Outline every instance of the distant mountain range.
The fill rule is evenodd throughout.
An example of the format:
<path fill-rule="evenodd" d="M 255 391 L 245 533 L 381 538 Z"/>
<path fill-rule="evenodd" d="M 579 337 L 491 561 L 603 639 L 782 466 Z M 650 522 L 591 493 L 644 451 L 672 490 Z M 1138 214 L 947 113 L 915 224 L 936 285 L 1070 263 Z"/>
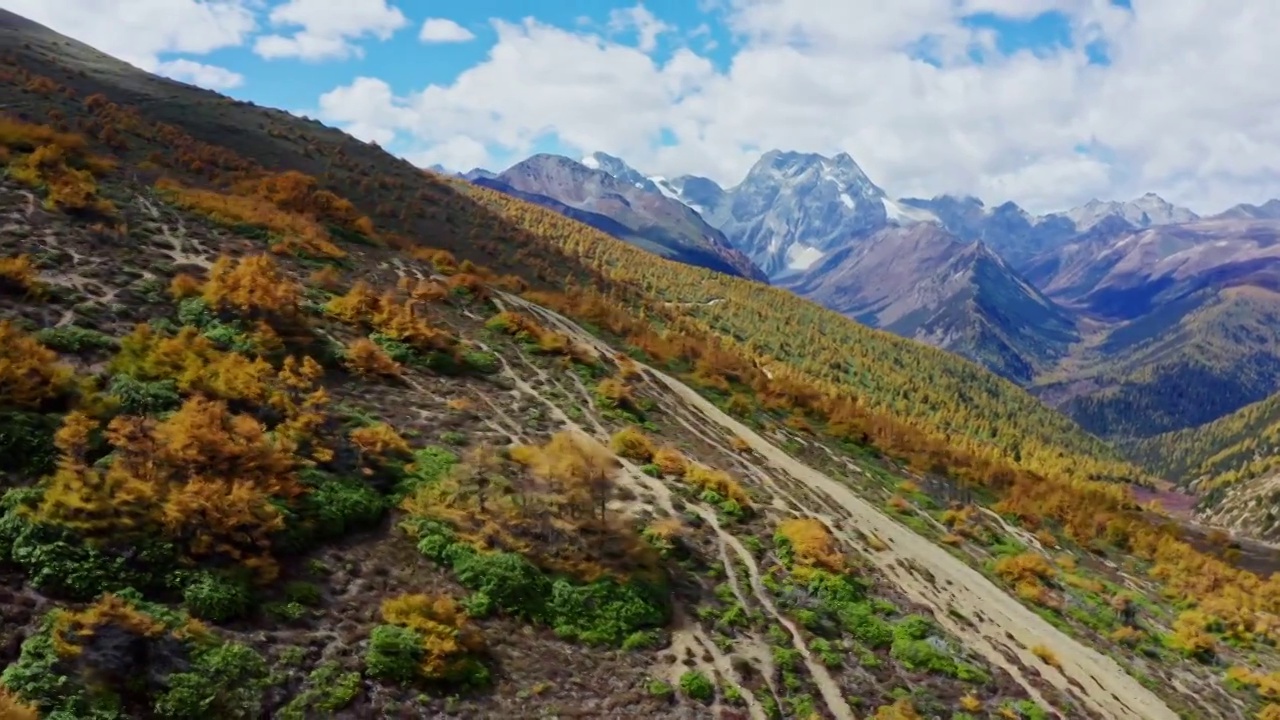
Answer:
<path fill-rule="evenodd" d="M 1116 438 L 1145 437 L 1210 421 L 1280 390 L 1280 199 L 1256 205 L 1241 204 L 1206 219 L 1150 193 L 1126 202 L 1095 200 L 1065 211 L 1036 216 L 1011 202 L 989 207 L 976 197 L 891 198 L 845 153 L 832 156 L 774 150 L 763 154 L 739 184 L 726 188 L 702 176 L 661 177 L 640 172 L 621 159 L 598 151 L 580 160 L 540 154 L 499 173 L 475 168 L 461 177 L 542 204 L 665 257 L 781 286 L 870 325 L 959 353 L 1032 390 L 1098 435 Z"/>
<path fill-rule="evenodd" d="M 621 175 L 601 169 L 602 164 L 593 157 L 589 165 L 556 155 L 540 154 L 529 158 L 498 174 L 477 170 L 465 175 L 471 182 L 505 192 L 548 207 L 661 256 L 725 273 L 764 282 L 768 278 L 747 256 L 732 245 L 722 231 L 709 224 L 689 206 L 659 191 L 657 187 L 620 162 L 603 165 Z M 617 160 L 601 154 L 608 161 Z"/>

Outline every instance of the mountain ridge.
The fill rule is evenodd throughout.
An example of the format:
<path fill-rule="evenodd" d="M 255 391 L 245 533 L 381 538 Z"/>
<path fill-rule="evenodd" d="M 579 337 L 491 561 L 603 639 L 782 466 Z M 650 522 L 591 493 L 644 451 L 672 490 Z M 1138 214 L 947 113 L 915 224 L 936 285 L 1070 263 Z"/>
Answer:
<path fill-rule="evenodd" d="M 543 196 L 589 214 L 580 217 L 588 220 L 605 217 L 629 230 L 621 239 L 637 243 L 658 254 L 762 282 L 768 281 L 766 275 L 731 244 L 719 230 L 705 223 L 699 215 L 683 203 L 663 195 L 648 179 L 618 178 L 606 171 L 551 154 L 537 154 L 483 181 L 510 187 L 530 197 Z M 600 160 L 593 158 L 594 164 L 600 166 Z"/>

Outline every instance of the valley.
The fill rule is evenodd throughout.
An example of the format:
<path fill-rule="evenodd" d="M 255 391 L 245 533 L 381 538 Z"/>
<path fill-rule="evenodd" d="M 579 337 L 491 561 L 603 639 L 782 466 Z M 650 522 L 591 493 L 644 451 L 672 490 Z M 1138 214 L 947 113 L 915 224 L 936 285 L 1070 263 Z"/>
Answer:
<path fill-rule="evenodd" d="M 1117 331 L 1034 283 L 989 243 L 906 220 L 934 213 L 878 193 L 851 159 L 769 153 L 759 170 L 814 229 L 835 216 L 876 233 L 848 249 L 840 226 L 789 247 L 771 240 L 787 209 L 755 198 L 718 200 L 705 182 L 632 176 L 610 155 L 585 164 L 547 155 L 473 181 L 428 171 L 325 125 L 150 74 L 0 9 L 0 556 L 0 719 L 155 718 L 585 717 L 879 720 L 1215 719 L 1280 718 L 1280 558 L 1187 527 L 1143 502 L 1166 475 L 1225 474 L 1268 449 L 1275 403 L 1248 405 L 1207 426 L 1113 442 L 1026 391 L 1064 367 L 1097 384 L 1137 385 L 1174 356 L 1163 330 L 1135 340 L 1127 366 L 1105 350 Z M 1136 284 L 1187 283 L 1150 302 L 1213 295 L 1170 323 L 1224 379 L 1240 364 L 1224 343 L 1271 327 L 1260 269 L 1224 290 L 1194 279 L 1224 266 L 1177 252 Z M 1242 476 L 1221 480 L 1250 509 L 1271 489 Z M 1240 257 L 1269 258 L 1261 229 Z"/>

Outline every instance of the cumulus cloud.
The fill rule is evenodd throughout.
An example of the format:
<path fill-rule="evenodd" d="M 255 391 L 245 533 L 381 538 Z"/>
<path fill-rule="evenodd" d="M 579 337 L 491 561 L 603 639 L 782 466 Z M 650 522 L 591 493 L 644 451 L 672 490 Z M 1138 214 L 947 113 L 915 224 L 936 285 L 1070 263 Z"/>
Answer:
<path fill-rule="evenodd" d="M 428 18 L 423 22 L 419 34 L 419 40 L 428 43 L 445 43 L 464 42 L 472 40 L 476 37 L 471 31 L 463 27 L 453 20 L 445 18 Z"/>
<path fill-rule="evenodd" d="M 238 87 L 244 83 L 244 76 L 239 73 L 220 67 L 181 58 L 159 63 L 156 72 L 161 75 L 202 87 L 218 90 L 223 90 Z"/>
<path fill-rule="evenodd" d="M 290 0 L 272 8 L 267 18 L 274 27 L 299 27 L 292 35 L 274 34 L 257 37 L 253 50 L 264 59 L 296 58 L 308 61 L 339 59 L 362 56 L 362 51 L 356 40 L 368 35 L 381 40 L 389 39 L 395 32 L 408 24 L 408 20 L 400 10 L 383 0 Z"/>
<path fill-rule="evenodd" d="M 642 4 L 629 8 L 618 8 L 611 11 L 609 16 L 608 27 L 611 32 L 618 33 L 634 32 L 636 36 L 636 42 L 639 49 L 644 52 L 651 52 L 657 47 L 657 37 L 673 29 L 673 27 L 659 19 Z"/>
<path fill-rule="evenodd" d="M 98 0 L 2 0 L 1 6 L 141 68 L 207 87 L 218 89 L 233 87 L 243 81 L 237 74 L 225 69 L 188 60 L 161 61 L 160 56 L 167 54 L 203 54 L 224 48 L 242 45 L 257 28 L 253 0 L 116 0 L 108 4 Z"/>
<path fill-rule="evenodd" d="M 641 6 L 611 16 L 607 36 L 527 20 L 518 24 L 494 22 L 499 37 L 486 59 L 447 85 L 433 85 L 396 97 L 383 84 L 379 103 L 340 107 L 341 89 L 327 95 L 326 118 L 407 141 L 422 157 L 445 158 L 453 138 L 465 137 L 468 163 L 482 144 L 494 159 L 553 138 L 577 153 L 605 149 L 652 173 L 705 175 L 727 185 L 737 182 L 762 151 L 773 147 L 830 153 L 848 150 L 877 182 L 896 195 L 976 194 L 993 203 L 1013 199 L 1035 210 L 1059 209 L 1097 196 L 1128 198 L 1151 189 L 1203 212 L 1280 195 L 1280 87 L 1273 80 L 1280 58 L 1268 50 L 1280 12 L 1264 3 L 1211 4 L 1198 0 L 1132 0 L 1132 11 L 1103 0 L 716 0 L 709 3 L 736 38 L 736 52 L 724 70 L 687 48 L 660 62 L 650 53 L 667 24 Z M 995 33 L 963 20 L 976 12 L 1027 21 L 1048 10 L 1064 14 L 1069 20 L 1075 47 L 1003 56 L 995 51 Z M 1091 64 L 1087 48 L 1106 51 L 1110 65 Z"/>

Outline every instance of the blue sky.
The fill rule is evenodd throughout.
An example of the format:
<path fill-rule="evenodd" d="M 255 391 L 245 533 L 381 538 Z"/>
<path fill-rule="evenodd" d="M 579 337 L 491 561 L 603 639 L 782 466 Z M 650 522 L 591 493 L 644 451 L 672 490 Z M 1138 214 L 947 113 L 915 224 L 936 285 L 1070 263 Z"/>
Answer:
<path fill-rule="evenodd" d="M 347 58 L 312 61 L 295 58 L 264 59 L 253 52 L 253 38 L 238 46 L 224 48 L 190 59 L 231 70 L 245 78 L 241 85 L 223 90 L 234 97 L 298 112 L 314 109 L 319 95 L 361 77 L 374 77 L 386 82 L 397 96 L 409 95 L 431 85 L 448 86 L 463 72 L 485 61 L 497 40 L 494 20 L 518 23 L 531 14 L 539 22 L 581 33 L 596 34 L 611 42 L 638 45 L 641 37 L 635 29 L 620 29 L 611 19 L 613 13 L 637 6 L 617 0 L 564 0 L 535 4 L 505 0 L 477 0 L 457 4 L 402 2 L 397 5 L 408 21 L 386 40 L 366 36 L 352 39 L 360 53 Z M 722 9 L 705 9 L 721 3 L 704 0 L 648 0 L 642 7 L 673 30 L 660 35 L 649 54 L 660 66 L 678 49 L 686 46 L 711 62 L 719 72 L 727 71 L 744 40 L 731 33 Z M 963 18 L 961 25 L 993 31 L 999 55 L 1027 52 L 1043 55 L 1074 46 L 1069 18 L 1062 13 L 1050 11 L 1031 18 L 1010 18 L 984 11 Z M 475 36 L 464 42 L 423 43 L 419 39 L 418 30 L 428 17 L 447 18 Z M 936 65 L 927 36 L 907 50 L 918 58 Z M 571 154 L 552 133 L 530 149 Z M 269 23 L 265 15 L 259 19 L 258 34 L 287 33 L 292 29 Z M 1090 57 L 1097 63 L 1107 63 L 1107 49 L 1100 45 L 1090 48 Z M 401 140 L 389 144 L 391 150 L 407 152 L 412 149 Z M 495 162 L 518 158 L 496 153 Z M 979 63 L 989 59 L 973 53 L 970 59 Z M 161 54 L 160 60 L 171 60 L 181 55 Z M 1113 0 L 1113 4 L 1127 6 L 1128 0 Z"/>
<path fill-rule="evenodd" d="M 527 17 L 570 30 L 592 32 L 620 42 L 636 44 L 637 32 L 610 32 L 609 21 L 611 11 L 634 7 L 636 3 L 613 0 L 563 0 L 534 4 L 520 0 L 475 0 L 456 4 L 432 3 L 433 9 L 419 7 L 427 3 L 401 3 L 399 7 L 410 22 L 386 42 L 362 41 L 363 57 L 332 61 L 311 62 L 294 59 L 264 60 L 253 53 L 250 45 L 224 49 L 202 56 L 199 61 L 222 66 L 246 76 L 244 84 L 226 91 L 230 96 L 292 110 L 311 107 L 322 93 L 364 75 L 386 80 L 398 94 L 406 94 L 432 84 L 448 85 L 461 73 L 485 60 L 496 39 L 493 20 L 517 23 Z M 661 20 L 687 33 L 706 24 L 707 32 L 692 46 L 723 69 L 732 59 L 733 39 L 715 12 L 701 12 L 695 0 L 651 0 L 643 5 Z M 474 41 L 426 44 L 418 41 L 418 30 L 428 17 L 448 18 L 475 35 Z M 658 63 L 666 60 L 675 46 L 672 34 L 661 37 L 652 55 Z"/>
<path fill-rule="evenodd" d="M 473 0 L 467 3 L 436 4 L 430 9 L 420 7 L 426 3 L 402 3 L 400 9 L 410 21 L 385 42 L 367 39 L 360 43 L 363 56 L 336 61 L 308 61 L 293 59 L 264 60 L 253 53 L 251 44 L 218 50 L 200 57 L 200 61 L 234 70 L 247 78 L 241 86 L 228 90 L 228 95 L 284 108 L 308 108 L 321 93 L 363 75 L 378 77 L 388 82 L 398 93 L 407 93 L 431 84 L 450 85 L 459 74 L 485 60 L 497 37 L 491 22 L 498 20 L 516 23 L 527 17 L 566 29 L 598 33 L 614 41 L 635 44 L 638 33 L 609 31 L 610 12 L 634 7 L 634 3 L 621 0 L 562 0 L 537 4 L 531 13 L 531 4 L 522 0 Z M 649 0 L 643 4 L 654 16 L 673 26 L 677 32 L 660 37 L 652 58 L 663 63 L 677 46 L 677 39 L 705 27 L 689 45 L 723 71 L 727 69 L 740 42 L 727 28 L 721 11 L 699 9 L 709 3 L 692 0 Z M 990 29 L 996 33 L 998 50 L 1005 55 L 1021 51 L 1042 53 L 1073 47 L 1069 19 L 1062 12 L 1050 11 L 1028 19 L 1013 19 L 986 12 L 969 15 L 963 23 L 969 27 Z M 424 44 L 417 39 L 418 29 L 427 17 L 443 17 L 454 21 L 475 35 L 475 39 L 467 42 Z M 1105 51 L 1099 47 L 1095 61 L 1106 63 Z M 1113 5 L 1129 7 L 1129 0 L 1111 0 Z"/>

